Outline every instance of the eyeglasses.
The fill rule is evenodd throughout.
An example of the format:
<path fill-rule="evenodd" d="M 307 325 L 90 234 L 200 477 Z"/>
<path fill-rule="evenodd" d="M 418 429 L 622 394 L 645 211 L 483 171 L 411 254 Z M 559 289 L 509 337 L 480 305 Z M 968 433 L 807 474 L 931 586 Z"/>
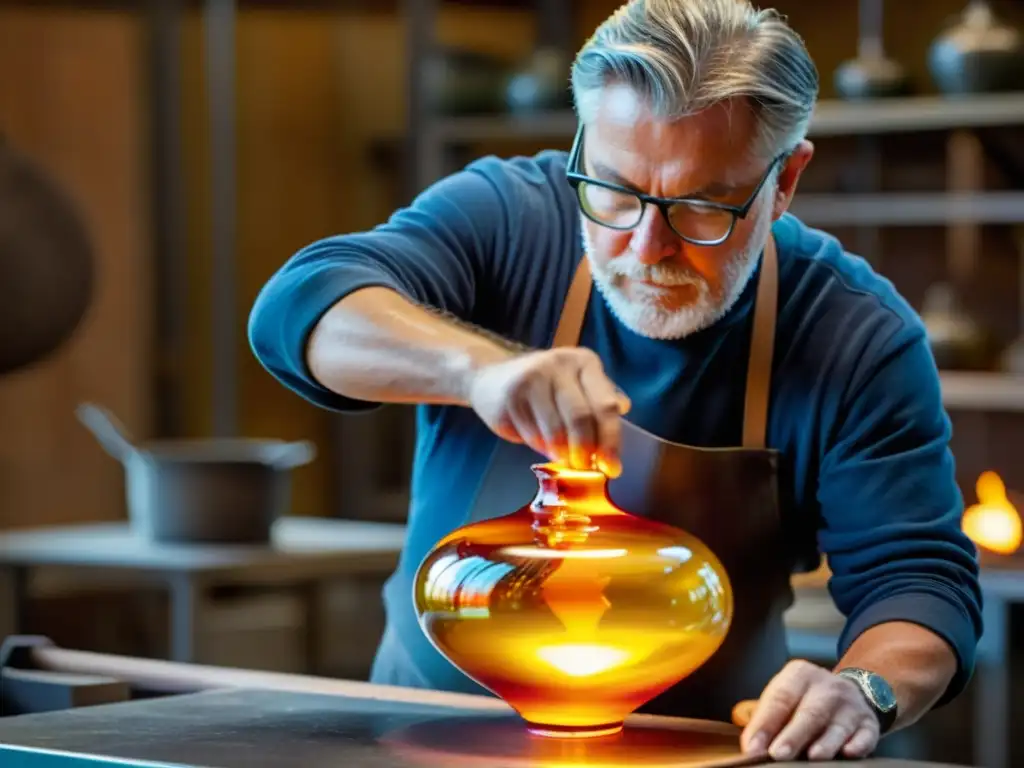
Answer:
<path fill-rule="evenodd" d="M 656 206 L 670 227 L 680 238 L 695 245 L 712 246 L 722 243 L 731 235 L 738 220 L 746 218 L 758 196 L 774 169 L 792 153 L 788 150 L 780 154 L 772 161 L 748 199 L 742 206 L 736 206 L 695 198 L 664 198 L 648 195 L 617 184 L 589 177 L 580 172 L 583 141 L 583 125 L 578 128 L 568 160 L 567 180 L 575 189 L 581 209 L 585 216 L 597 224 L 618 230 L 631 230 L 640 223 L 648 205 Z"/>

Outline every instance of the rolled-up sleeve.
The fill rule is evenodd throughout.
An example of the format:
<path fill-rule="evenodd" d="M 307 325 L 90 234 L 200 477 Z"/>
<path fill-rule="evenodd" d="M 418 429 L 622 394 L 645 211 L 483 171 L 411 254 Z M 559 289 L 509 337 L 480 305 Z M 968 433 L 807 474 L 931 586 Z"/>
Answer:
<path fill-rule="evenodd" d="M 975 544 L 961 531 L 963 499 L 955 479 L 954 460 L 950 447 L 951 423 L 943 407 L 939 376 L 924 334 L 916 331 L 893 339 L 850 385 L 822 460 L 818 493 L 822 520 L 818 541 L 832 572 L 829 588 L 837 607 L 848 619 L 837 648 L 841 657 L 859 635 L 874 625 L 894 621 L 917 623 L 945 640 L 956 656 L 958 671 L 938 705 L 948 702 L 962 691 L 973 673 L 976 650 L 982 631 L 982 597 Z"/>

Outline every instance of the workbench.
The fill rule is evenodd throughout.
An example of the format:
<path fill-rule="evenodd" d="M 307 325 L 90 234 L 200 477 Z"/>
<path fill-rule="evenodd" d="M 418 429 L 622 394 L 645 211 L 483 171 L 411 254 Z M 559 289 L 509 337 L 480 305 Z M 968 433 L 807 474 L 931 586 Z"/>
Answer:
<path fill-rule="evenodd" d="M 15 606 L 25 606 L 27 577 L 32 569 L 48 566 L 68 566 L 82 572 L 116 570 L 165 585 L 171 596 L 171 660 L 190 663 L 197 662 L 197 631 L 208 591 L 225 584 L 293 586 L 306 602 L 306 659 L 317 659 L 318 584 L 332 578 L 371 573 L 386 577 L 397 563 L 405 538 L 405 525 L 315 518 L 285 517 L 276 523 L 270 547 L 223 547 L 155 545 L 133 536 L 127 524 L 106 524 L 26 530 L 0 534 L 0 570 L 9 569 L 16 577 Z M 985 599 L 985 634 L 979 646 L 974 714 L 974 764 L 988 768 L 1008 768 L 1011 764 L 1010 747 L 1013 717 L 1010 692 L 1009 611 L 1024 600 L 1024 559 L 988 559 L 981 575 Z M 844 622 L 837 612 L 821 626 L 789 626 L 789 642 L 792 655 L 827 663 L 835 662 L 836 643 Z M 827 569 L 793 579 L 800 603 L 819 593 L 821 601 L 828 601 L 826 590 Z"/>
<path fill-rule="evenodd" d="M 416 766 L 423 768 L 509 768 L 568 765 L 692 768 L 737 764 L 739 729 L 728 724 L 641 715 L 632 717 L 618 736 L 592 739 L 556 739 L 529 735 L 521 719 L 499 699 L 274 673 L 257 673 L 68 651 L 44 646 L 20 655 L 20 660 L 60 669 L 64 680 L 89 671 L 94 677 L 117 676 L 161 692 L 162 696 L 0 719 L 0 763 L 7 768 L 70 768 L 112 766 L 159 768 L 281 768 L 285 766 L 385 768 Z M 940 768 L 934 763 L 879 759 L 843 762 L 852 768 Z M 766 764 L 766 758 L 740 756 L 741 764 Z M 801 763 L 773 763 L 794 768 Z"/>

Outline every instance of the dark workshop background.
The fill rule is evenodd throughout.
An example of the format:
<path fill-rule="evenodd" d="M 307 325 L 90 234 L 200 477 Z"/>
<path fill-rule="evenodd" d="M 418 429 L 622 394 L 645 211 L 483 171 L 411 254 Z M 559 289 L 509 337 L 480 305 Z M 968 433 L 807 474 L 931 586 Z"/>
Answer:
<path fill-rule="evenodd" d="M 272 380 L 250 353 L 245 330 L 249 308 L 265 280 L 296 250 L 318 237 L 372 227 L 433 178 L 482 153 L 529 153 L 545 147 L 567 148 L 574 122 L 561 113 L 512 118 L 505 114 L 503 76 L 528 68 L 534 50 L 550 45 L 565 62 L 616 4 L 613 0 L 433 3 L 376 1 L 197 3 L 193 2 L 0 2 L 0 133 L 52 173 L 72 196 L 88 224 L 98 260 L 97 290 L 87 316 L 71 340 L 51 358 L 0 380 L 0 531 L 126 519 L 124 472 L 73 416 L 77 403 L 101 402 L 144 438 L 227 434 L 313 440 L 319 457 L 295 474 L 294 515 L 402 522 L 412 434 L 409 410 L 392 407 L 358 423 L 314 408 Z M 851 0 L 777 0 L 817 60 L 831 123 L 815 140 L 819 152 L 800 189 L 808 222 L 832 231 L 875 263 L 917 308 L 944 312 L 940 284 L 948 283 L 961 303 L 954 320 L 994 340 L 994 351 L 952 357 L 946 379 L 958 473 L 969 504 L 980 472 L 994 469 L 1011 489 L 1023 489 L 1024 361 L 1013 354 L 1024 314 L 1024 94 L 1004 93 L 985 98 L 993 118 L 979 128 L 977 115 L 922 122 L 920 130 L 864 129 L 865 111 L 837 105 L 833 76 L 840 63 L 857 56 L 859 9 Z M 56 575 L 33 582 L 28 627 L 68 647 L 158 657 L 166 654 L 163 595 L 121 585 L 84 592 L 73 577 Z M 207 660 L 270 669 L 301 669 L 300 613 L 285 592 L 229 594 L 203 627 Z M 887 126 L 938 90 L 928 64 L 929 47 L 967 0 L 898 1 L 884 5 L 884 51 L 907 70 L 913 92 L 890 100 Z M 378 578 L 332 595 L 317 666 L 325 674 L 365 677 L 381 625 Z M 917 756 L 941 743 L 940 758 L 970 760 L 971 716 L 969 693 L 909 749 Z M 937 214 L 949 190 L 977 196 L 976 217 Z M 991 2 L 1001 21 L 1024 31 L 1024 2 Z M 460 59 L 459 50 L 495 60 Z"/>

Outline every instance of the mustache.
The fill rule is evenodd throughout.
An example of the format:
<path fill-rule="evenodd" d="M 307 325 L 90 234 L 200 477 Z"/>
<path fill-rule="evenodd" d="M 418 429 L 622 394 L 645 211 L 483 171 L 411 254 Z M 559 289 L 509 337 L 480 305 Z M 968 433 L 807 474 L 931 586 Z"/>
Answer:
<path fill-rule="evenodd" d="M 619 277 L 635 281 L 643 281 L 668 286 L 675 286 L 694 285 L 699 283 L 700 279 L 688 270 L 677 265 L 662 264 L 650 265 L 641 264 L 634 261 L 624 261 L 620 264 L 614 261 L 607 264 L 606 268 L 610 276 Z"/>

